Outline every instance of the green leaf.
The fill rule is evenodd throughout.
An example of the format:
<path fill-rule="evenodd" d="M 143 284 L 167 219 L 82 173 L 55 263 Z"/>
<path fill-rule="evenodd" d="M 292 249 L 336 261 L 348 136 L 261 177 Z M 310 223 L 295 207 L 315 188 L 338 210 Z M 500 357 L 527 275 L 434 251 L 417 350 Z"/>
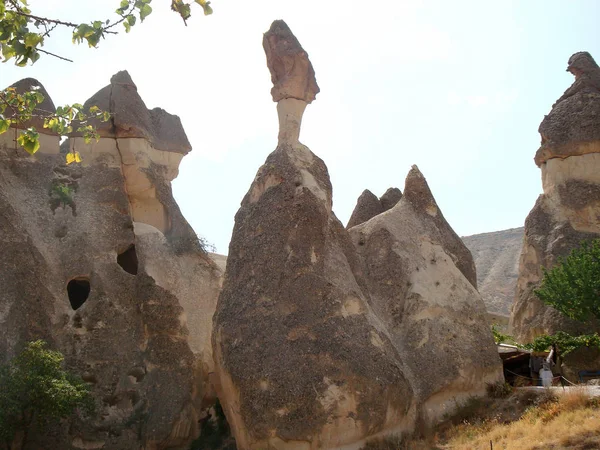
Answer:
<path fill-rule="evenodd" d="M 32 155 L 36 153 L 40 149 L 39 135 L 36 131 L 31 128 L 21 133 L 17 139 L 17 143 L 25 149 L 28 153 Z"/>
<path fill-rule="evenodd" d="M 152 13 L 152 9 L 147 3 L 145 4 L 139 8 L 140 20 L 143 22 L 146 17 Z"/>
<path fill-rule="evenodd" d="M 10 127 L 11 121 L 8 119 L 6 119 L 2 116 L 0 116 L 0 134 L 2 134 L 6 132 Z"/>
<path fill-rule="evenodd" d="M 42 35 L 34 33 L 26 33 L 24 38 L 25 46 L 30 47 L 35 47 L 40 44 L 43 40 L 43 39 Z"/>

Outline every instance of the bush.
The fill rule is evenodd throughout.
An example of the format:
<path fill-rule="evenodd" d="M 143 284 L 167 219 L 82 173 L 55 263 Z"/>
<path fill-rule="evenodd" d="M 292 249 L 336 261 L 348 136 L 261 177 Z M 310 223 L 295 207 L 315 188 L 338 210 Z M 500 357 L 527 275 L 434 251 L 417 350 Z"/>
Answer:
<path fill-rule="evenodd" d="M 0 367 L 0 439 L 5 442 L 8 448 L 14 449 L 23 448 L 26 442 L 28 429 L 35 422 L 43 425 L 48 421 L 69 417 L 78 407 L 90 413 L 94 405 L 88 386 L 79 378 L 65 371 L 61 367 L 64 357 L 60 352 L 48 350 L 45 341 L 38 340 L 27 344 L 24 350 L 8 364 Z"/>
<path fill-rule="evenodd" d="M 486 383 L 486 389 L 487 393 L 490 398 L 504 398 L 508 396 L 512 393 L 512 386 L 505 382 L 499 381 L 495 383 Z"/>

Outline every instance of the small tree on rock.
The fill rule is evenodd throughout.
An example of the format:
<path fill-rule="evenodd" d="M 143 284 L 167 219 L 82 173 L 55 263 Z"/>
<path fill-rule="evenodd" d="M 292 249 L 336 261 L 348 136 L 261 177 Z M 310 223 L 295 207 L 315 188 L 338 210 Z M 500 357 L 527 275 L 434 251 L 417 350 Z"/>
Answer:
<path fill-rule="evenodd" d="M 49 350 L 45 342 L 40 340 L 29 343 L 22 352 L 6 365 L 0 367 L 0 439 L 6 449 L 15 450 L 24 448 L 29 428 L 35 423 L 43 424 L 49 421 L 69 417 L 78 407 L 90 413 L 93 409 L 93 399 L 86 384 L 79 378 L 62 369 L 63 356 L 60 352 Z"/>
<path fill-rule="evenodd" d="M 580 321 L 586 321 L 592 318 L 600 319 L 600 238 L 589 242 L 583 242 L 579 248 L 574 249 L 566 259 L 559 258 L 557 263 L 551 270 L 543 269 L 543 278 L 540 287 L 533 292 L 546 304 L 553 307 L 570 318 Z"/>

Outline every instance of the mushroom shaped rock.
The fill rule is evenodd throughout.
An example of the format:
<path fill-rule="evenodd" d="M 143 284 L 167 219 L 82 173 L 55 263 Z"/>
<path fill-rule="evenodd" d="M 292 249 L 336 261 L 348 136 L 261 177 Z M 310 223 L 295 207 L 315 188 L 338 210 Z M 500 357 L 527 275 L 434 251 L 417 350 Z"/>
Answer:
<path fill-rule="evenodd" d="M 281 20 L 275 20 L 268 32 L 264 33 L 263 44 L 267 59 L 267 65 L 270 71 L 273 84 L 271 92 L 274 101 L 278 103 L 277 107 L 280 127 L 279 136 L 279 143 L 286 142 L 293 144 L 298 142 L 302 117 L 306 106 L 314 100 L 319 90 L 315 77 L 314 70 L 308 56 L 285 22 Z"/>
<path fill-rule="evenodd" d="M 564 331 L 573 334 L 584 334 L 600 331 L 600 324 L 591 322 L 583 323 L 572 320 L 540 301 L 535 294 L 543 277 L 542 267 L 551 268 L 560 258 L 564 258 L 584 241 L 600 238 L 600 69 L 590 54 L 586 52 L 579 52 L 570 57 L 567 70 L 575 76 L 575 82 L 553 106 L 551 111 L 543 120 L 539 128 L 542 139 L 542 145 L 535 155 L 535 162 L 541 168 L 543 192 L 525 221 L 525 235 L 517 282 L 517 290 L 511 312 L 510 326 L 515 337 L 522 342 L 529 341 L 540 335 Z"/>
<path fill-rule="evenodd" d="M 402 197 L 402 193 L 399 188 L 391 187 L 379 198 L 384 212 L 392 208 L 399 202 Z"/>
<path fill-rule="evenodd" d="M 564 158 L 591 153 L 600 153 L 600 68 L 588 52 L 578 52 L 570 57 L 567 70 L 575 75 L 575 81 L 556 102 L 549 113 L 540 124 L 539 130 L 542 140 L 542 144 L 535 156 L 535 161 L 538 166 L 553 158 Z"/>
<path fill-rule="evenodd" d="M 81 137 L 69 137 L 67 146 L 81 150 L 83 163 L 66 165 L 59 153 L 59 137 L 40 135 L 40 149 L 32 159 L 23 151 L 13 152 L 14 138 L 10 132 L 0 135 L 0 306 L 0 355 L 9 360 L 28 341 L 43 339 L 65 355 L 65 366 L 91 382 L 97 413 L 83 422 L 76 417 L 65 420 L 64 426 L 32 429 L 28 436 L 28 448 L 175 449 L 188 447 L 198 435 L 198 419 L 214 397 L 208 378 L 213 371 L 211 332 L 222 272 L 198 246 L 198 238 L 181 213 L 173 197 L 170 183 L 182 154 L 154 149 L 145 138 L 114 138 L 114 133 L 85 145 Z M 112 102 L 121 112 L 136 107 L 137 96 L 131 95 L 132 104 Z M 28 80 L 24 89 L 42 85 Z M 60 195 L 62 186 L 69 188 L 69 196 Z"/>
<path fill-rule="evenodd" d="M 365 189 L 359 197 L 356 205 L 346 227 L 347 229 L 365 222 L 376 216 L 384 211 L 380 201 L 370 190 Z"/>
<path fill-rule="evenodd" d="M 402 432 L 414 424 L 413 392 L 403 374 L 403 364 L 380 321 L 372 314 L 363 286 L 360 264 L 347 232 L 332 211 L 332 188 L 327 169 L 323 161 L 297 141 L 300 122 L 296 121 L 294 134 L 280 132 L 279 145 L 259 170 L 237 213 L 227 261 L 225 278 L 213 322 L 213 346 L 217 392 L 240 450 L 267 448 L 288 449 L 335 449 L 347 446 L 357 448 L 373 435 Z M 265 48 L 280 104 L 293 101 L 304 105 L 313 98 L 304 91 L 300 99 L 280 97 L 300 79 L 305 85 L 315 78 L 306 55 L 283 21 L 276 21 L 265 37 Z"/>
<path fill-rule="evenodd" d="M 107 122 L 96 120 L 90 121 L 96 128 L 101 137 L 126 138 L 143 138 L 149 141 L 154 148 L 158 150 L 186 154 L 192 149 L 178 116 L 170 114 L 160 108 L 149 110 L 140 96 L 136 86 L 127 71 L 120 71 L 111 78 L 109 85 L 103 88 L 84 103 L 84 111 L 88 111 L 90 107 L 96 106 L 103 111 L 111 112 L 111 120 Z M 72 136 L 78 136 L 75 132 Z"/>
<path fill-rule="evenodd" d="M 393 344 L 407 367 L 405 373 L 415 394 L 419 416 L 427 424 L 433 424 L 454 408 L 456 404 L 472 396 L 485 394 L 486 383 L 503 380 L 502 367 L 486 318 L 485 306 L 475 286 L 475 269 L 470 253 L 445 220 L 431 193 L 425 179 L 417 167 L 413 166 L 407 177 L 404 195 L 397 205 L 387 212 L 349 230 L 353 242 L 364 263 L 364 272 L 371 308 L 387 329 Z"/>

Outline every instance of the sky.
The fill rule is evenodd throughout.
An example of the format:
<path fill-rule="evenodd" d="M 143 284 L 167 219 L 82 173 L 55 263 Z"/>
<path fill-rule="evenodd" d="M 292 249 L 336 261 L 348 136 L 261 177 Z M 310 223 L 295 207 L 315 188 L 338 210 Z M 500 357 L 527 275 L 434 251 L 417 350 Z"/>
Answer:
<path fill-rule="evenodd" d="M 107 37 L 96 49 L 72 45 L 69 30 L 54 33 L 43 48 L 71 59 L 72 63 L 44 56 L 35 65 L 20 69 L 8 63 L 0 65 L 0 88 L 26 77 L 36 77 L 46 88 L 55 104 L 82 103 L 109 82 L 110 77 L 119 70 L 128 70 L 149 108 L 160 106 L 180 118 L 194 150 L 182 160 L 179 176 L 173 183 L 174 195 L 183 213 L 198 234 L 214 244 L 219 253 L 227 254 L 235 215 L 260 165 L 277 145 L 277 113 L 270 95 L 271 84 L 261 39 L 274 19 L 285 20 L 310 56 L 321 92 L 305 112 L 300 140 L 326 162 L 332 180 L 334 213 L 345 225 L 361 193 L 365 188 L 380 196 L 392 185 L 403 189 L 405 177 L 414 163 L 423 172 L 446 219 L 460 236 L 522 226 L 541 191 L 541 173 L 532 160 L 540 142 L 538 124 L 574 79 L 565 70 L 570 54 L 585 50 L 600 59 L 600 0 L 522 0 L 518 1 L 446 0 L 399 1 L 307 0 L 213 0 L 214 15 L 204 17 L 199 6 L 194 4 L 187 27 L 169 8 L 169 0 L 152 0 L 153 14 L 127 34 Z M 113 18 L 119 0 L 28 0 L 34 13 L 76 22 Z"/>

